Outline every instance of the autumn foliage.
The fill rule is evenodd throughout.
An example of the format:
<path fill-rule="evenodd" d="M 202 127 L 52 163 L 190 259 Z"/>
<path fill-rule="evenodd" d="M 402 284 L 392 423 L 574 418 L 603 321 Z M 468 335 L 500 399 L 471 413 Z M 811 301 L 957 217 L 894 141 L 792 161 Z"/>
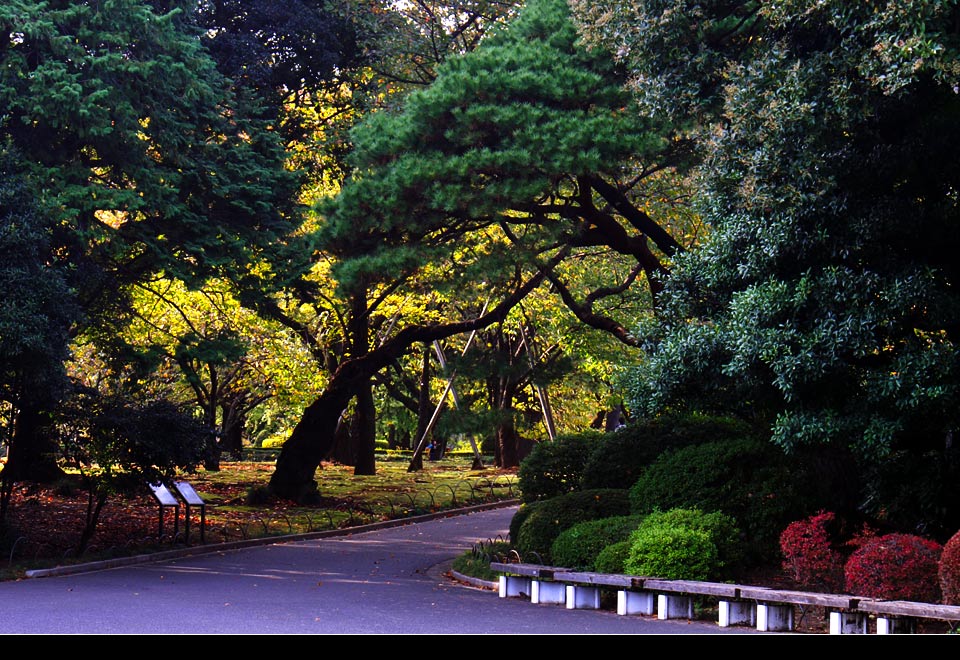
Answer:
<path fill-rule="evenodd" d="M 846 589 L 851 593 L 874 598 L 928 602 L 939 602 L 940 592 L 938 577 L 938 568 L 942 546 L 934 541 L 910 534 L 889 534 L 868 540 L 852 554 L 845 566 Z"/>
<path fill-rule="evenodd" d="M 836 515 L 831 512 L 821 512 L 806 519 L 793 522 L 780 535 L 780 547 L 783 558 L 782 568 L 800 585 L 810 588 L 830 590 L 837 590 L 843 585 L 843 555 L 836 548 L 830 531 L 837 525 Z"/>
<path fill-rule="evenodd" d="M 939 565 L 939 582 L 942 593 L 943 604 L 960 605 L 960 532 L 957 532 L 944 546 Z"/>

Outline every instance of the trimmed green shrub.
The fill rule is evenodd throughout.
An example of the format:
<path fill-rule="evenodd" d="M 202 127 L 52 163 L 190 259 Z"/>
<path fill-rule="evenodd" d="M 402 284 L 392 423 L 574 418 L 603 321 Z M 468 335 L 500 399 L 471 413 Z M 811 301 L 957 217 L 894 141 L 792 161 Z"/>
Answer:
<path fill-rule="evenodd" d="M 628 539 L 623 541 L 610 545 L 603 549 L 598 555 L 594 564 L 594 570 L 601 573 L 614 574 L 623 574 L 626 572 L 624 566 L 630 550 L 631 543 Z"/>
<path fill-rule="evenodd" d="M 664 512 L 655 512 L 646 517 L 631 535 L 629 540 L 630 546 L 624 568 L 627 573 L 673 579 L 711 580 L 725 577 L 740 559 L 739 531 L 731 518 L 719 512 L 706 513 L 693 509 L 675 509 Z"/>
<path fill-rule="evenodd" d="M 519 537 L 519 531 L 522 525 L 527 518 L 538 506 L 539 502 L 523 503 L 511 519 L 509 527 L 509 539 L 514 545 Z"/>
<path fill-rule="evenodd" d="M 944 546 L 939 563 L 938 578 L 942 593 L 943 604 L 960 605 L 960 530 L 947 541 Z"/>
<path fill-rule="evenodd" d="M 905 600 L 937 603 L 940 599 L 938 568 L 942 547 L 934 541 L 910 534 L 889 534 L 867 541 L 849 557 L 844 569 L 847 591 L 853 594 L 867 597 L 894 600 Z"/>
<path fill-rule="evenodd" d="M 551 561 L 550 550 L 554 541 L 561 532 L 580 522 L 629 514 L 629 501 L 627 491 L 616 489 L 598 489 L 571 493 L 540 502 L 521 524 L 514 544 L 524 561 L 538 561 L 546 563 Z M 539 558 L 534 557 L 534 552 Z"/>
<path fill-rule="evenodd" d="M 585 570 L 594 570 L 595 559 L 604 548 L 614 543 L 626 540 L 644 519 L 639 516 L 617 516 L 578 523 L 560 533 L 551 546 L 550 555 L 553 562 L 561 566 Z"/>
<path fill-rule="evenodd" d="M 581 489 L 582 469 L 594 445 L 603 440 L 603 433 L 589 431 L 579 434 L 558 436 L 553 442 L 543 441 L 536 444 L 530 454 L 521 462 L 518 472 L 518 484 L 525 502 L 544 500 Z"/>
<path fill-rule="evenodd" d="M 583 468 L 582 489 L 603 488 L 630 488 L 646 468 L 666 451 L 702 443 L 741 439 L 755 434 L 749 425 L 731 418 L 710 416 L 698 414 L 665 415 L 652 420 L 642 420 L 630 424 L 612 433 L 605 434 L 603 441 L 595 443 Z"/>
<path fill-rule="evenodd" d="M 653 525 L 639 527 L 631 536 L 629 553 L 624 565 L 625 571 L 630 574 L 672 579 L 709 580 L 715 578 L 721 568 L 716 545 L 705 531 L 682 526 Z"/>
<path fill-rule="evenodd" d="M 708 511 L 721 511 L 733 517 L 750 540 L 751 561 L 778 557 L 779 535 L 788 523 L 808 513 L 813 507 L 803 491 L 804 471 L 780 450 L 767 442 L 753 439 L 713 442 L 684 448 L 662 455 L 641 476 L 630 490 L 632 513 L 642 515 L 659 509 L 692 508 Z"/>

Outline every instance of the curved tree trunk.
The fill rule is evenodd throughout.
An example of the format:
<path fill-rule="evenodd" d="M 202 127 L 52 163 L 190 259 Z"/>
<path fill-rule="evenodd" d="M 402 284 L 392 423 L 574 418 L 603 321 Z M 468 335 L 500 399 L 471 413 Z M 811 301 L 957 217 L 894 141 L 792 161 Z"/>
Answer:
<path fill-rule="evenodd" d="M 299 501 L 306 501 L 317 496 L 317 486 L 314 476 L 318 467 L 333 445 L 335 428 L 340 415 L 350 401 L 377 372 L 394 361 L 416 343 L 427 343 L 488 326 L 502 320 L 510 310 L 543 281 L 545 275 L 541 272 L 521 284 L 492 310 L 472 320 L 455 322 L 433 326 L 409 326 L 401 330 L 392 338 L 366 354 L 343 361 L 331 377 L 326 389 L 304 412 L 282 449 L 270 482 L 270 490 L 278 496 Z M 559 262 L 566 254 L 562 251 L 552 259 Z"/>
<path fill-rule="evenodd" d="M 317 486 L 314 476 L 322 460 L 328 455 L 334 444 L 337 424 L 342 412 L 353 396 L 351 385 L 343 379 L 338 382 L 335 374 L 328 387 L 315 402 L 306 408 L 300 420 L 283 446 L 270 482 L 271 491 L 282 498 L 305 502 L 317 496 Z"/>

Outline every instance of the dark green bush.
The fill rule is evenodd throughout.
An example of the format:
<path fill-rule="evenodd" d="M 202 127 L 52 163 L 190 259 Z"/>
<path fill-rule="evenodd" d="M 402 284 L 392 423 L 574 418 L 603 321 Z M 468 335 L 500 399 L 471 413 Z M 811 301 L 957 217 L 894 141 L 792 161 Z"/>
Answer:
<path fill-rule="evenodd" d="M 518 484 L 525 502 L 544 500 L 581 489 L 582 470 L 594 445 L 603 439 L 603 433 L 591 431 L 578 434 L 558 436 L 553 442 L 539 442 L 522 462 L 518 471 Z"/>
<path fill-rule="evenodd" d="M 752 436 L 753 431 L 747 424 L 731 418 L 709 416 L 698 414 L 665 415 L 652 420 L 641 420 L 630 424 L 613 433 L 607 433 L 602 441 L 594 444 L 583 468 L 582 489 L 603 488 L 630 488 L 646 468 L 666 451 L 703 443 L 739 439 Z"/>
<path fill-rule="evenodd" d="M 550 555 L 553 562 L 560 566 L 585 570 L 593 570 L 597 556 L 607 546 L 627 539 L 643 520 L 641 516 L 617 516 L 578 523 L 560 533 L 551 546 Z"/>
<path fill-rule="evenodd" d="M 630 551 L 631 543 L 629 539 L 608 546 L 599 553 L 594 564 L 594 570 L 601 573 L 614 574 L 625 574 L 625 563 Z"/>
<path fill-rule="evenodd" d="M 817 504 L 808 494 L 816 490 L 808 485 L 809 474 L 797 460 L 788 458 L 780 449 L 765 441 L 745 439 L 690 446 L 662 455 L 641 476 L 630 490 L 632 514 L 643 514 L 676 508 L 692 508 L 707 511 L 721 511 L 733 517 L 749 540 L 750 560 L 756 561 L 778 557 L 778 536 L 789 522 L 816 510 Z"/>
<path fill-rule="evenodd" d="M 515 544 L 519 536 L 519 530 L 523 523 L 527 518 L 538 506 L 540 502 L 530 502 L 522 504 L 518 510 L 511 519 L 509 527 L 509 538 L 511 542 Z"/>
<path fill-rule="evenodd" d="M 611 489 L 597 489 L 571 493 L 539 502 L 536 507 L 526 518 L 520 527 L 514 544 L 525 561 L 551 562 L 550 550 L 555 539 L 563 531 L 580 522 L 629 514 L 629 499 L 627 490 Z"/>

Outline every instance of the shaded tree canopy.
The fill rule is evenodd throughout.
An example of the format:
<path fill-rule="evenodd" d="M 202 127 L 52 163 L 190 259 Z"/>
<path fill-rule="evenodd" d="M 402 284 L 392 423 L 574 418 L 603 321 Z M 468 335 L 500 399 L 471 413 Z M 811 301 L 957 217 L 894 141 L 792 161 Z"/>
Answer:
<path fill-rule="evenodd" d="M 163 273 L 195 285 L 214 275 L 237 280 L 271 258 L 273 249 L 291 229 L 298 178 L 284 167 L 285 153 L 275 131 L 258 110 L 257 99 L 235 94 L 230 80 L 222 75 L 200 41 L 200 30 L 189 11 L 190 3 L 175 3 L 163 14 L 146 2 L 123 0 L 108 3 L 11 1 L 0 4 L 0 137 L 19 153 L 16 169 L 35 193 L 38 209 L 57 227 L 56 255 L 70 266 L 65 272 L 83 314 L 75 316 L 71 336 L 88 326 L 122 326 L 129 313 L 126 285 Z M 41 391 L 23 392 L 18 425 L 33 439 L 20 447 L 40 443 L 40 419 L 53 403 Z"/>
<path fill-rule="evenodd" d="M 960 363 L 956 351 L 960 301 L 956 292 L 960 174 L 960 107 L 958 54 L 960 15 L 954 2 L 880 3 L 643 2 L 634 14 L 619 13 L 622 2 L 574 2 L 589 38 L 614 52 L 631 71 L 639 101 L 647 110 L 686 120 L 704 152 L 700 205 L 713 230 L 710 241 L 680 260 L 667 283 L 660 323 L 643 327 L 649 358 L 632 372 L 633 404 L 653 412 L 678 403 L 740 410 L 769 419 L 774 441 L 787 448 L 806 443 L 836 443 L 878 458 L 897 448 L 943 448 L 958 420 Z"/>

